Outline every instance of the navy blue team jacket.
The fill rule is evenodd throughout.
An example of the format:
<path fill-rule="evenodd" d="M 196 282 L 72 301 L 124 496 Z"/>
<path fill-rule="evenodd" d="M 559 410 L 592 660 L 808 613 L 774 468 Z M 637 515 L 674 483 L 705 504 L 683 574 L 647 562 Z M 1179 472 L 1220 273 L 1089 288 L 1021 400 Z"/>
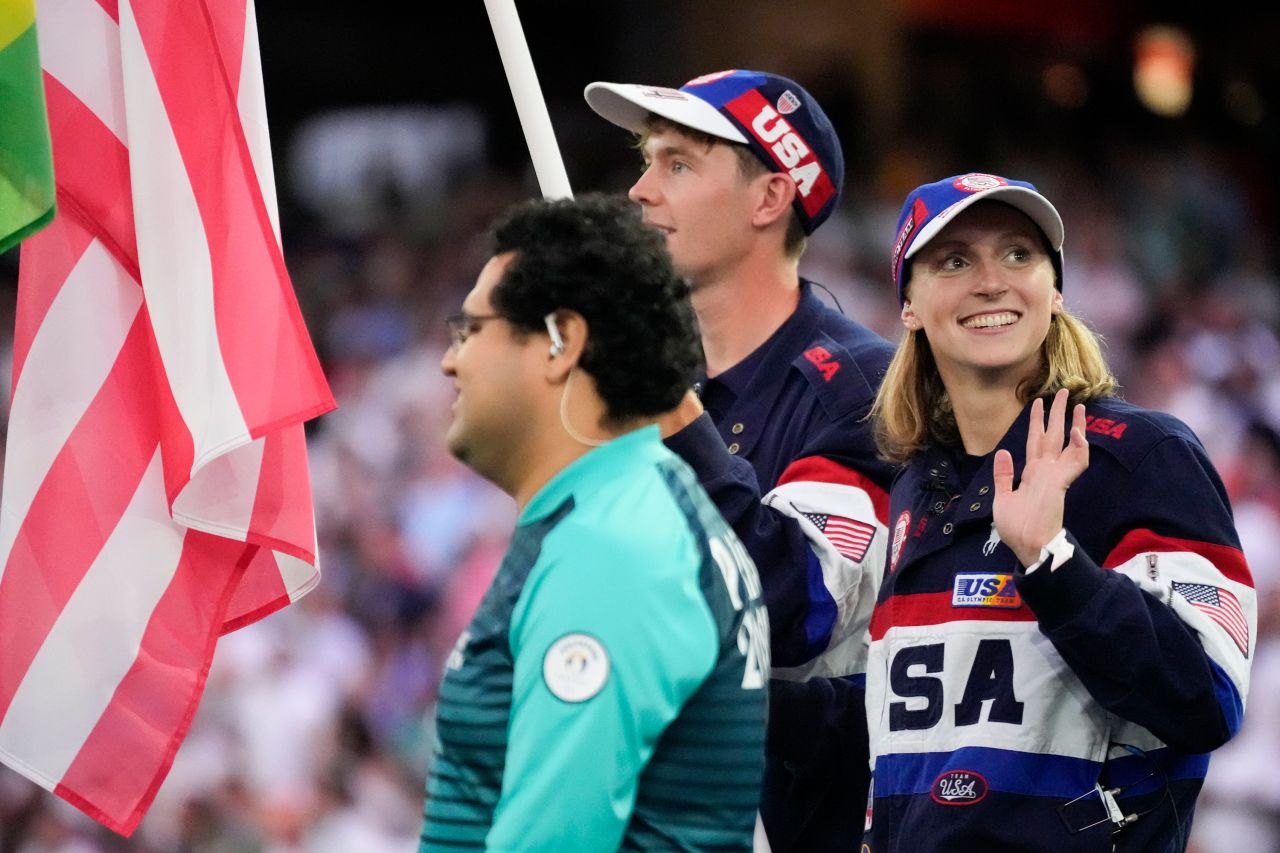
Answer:
<path fill-rule="evenodd" d="M 1064 526 L 1075 553 L 1053 570 L 1048 560 L 1028 575 L 996 534 L 991 518 L 993 453 L 979 459 L 952 448 L 930 448 L 915 455 L 891 488 L 891 567 L 873 616 L 867 684 L 874 799 L 864 840 L 868 851 L 1111 851 L 1183 850 L 1210 752 L 1232 736 L 1240 726 L 1256 629 L 1256 599 L 1223 486 L 1197 437 L 1179 420 L 1107 397 L 1087 404 L 1090 466 L 1067 491 Z M 1000 442 L 1022 470 L 1028 421 L 1026 409 Z M 1111 790 L 1121 817 L 1138 816 L 1121 828 L 1109 816 L 1095 785 Z"/>
<path fill-rule="evenodd" d="M 877 456 L 867 412 L 893 350 L 886 340 L 822 303 L 804 280 L 797 310 L 764 344 L 736 366 L 701 385 L 701 398 L 708 413 L 666 442 L 693 467 L 705 489 L 746 546 L 758 567 L 770 620 L 775 679 L 771 683 L 768 761 L 761 812 L 774 852 L 848 850 L 861 834 L 868 778 L 864 710 L 865 631 L 883 573 L 887 542 L 888 489 L 894 470 Z"/>

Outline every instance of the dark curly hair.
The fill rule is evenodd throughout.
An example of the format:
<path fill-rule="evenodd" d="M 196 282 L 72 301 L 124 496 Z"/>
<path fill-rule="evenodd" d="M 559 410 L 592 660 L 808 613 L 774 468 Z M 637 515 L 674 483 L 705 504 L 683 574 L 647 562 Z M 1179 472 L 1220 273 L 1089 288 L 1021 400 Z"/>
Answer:
<path fill-rule="evenodd" d="M 494 254 L 516 253 L 489 297 L 495 311 L 517 329 L 532 333 L 544 329 L 544 315 L 560 309 L 574 310 L 585 318 L 590 332 L 579 366 L 594 379 L 606 409 L 606 419 L 615 425 L 632 418 L 654 416 L 672 409 L 691 386 L 701 363 L 702 353 L 688 284 L 675 273 L 662 234 L 642 223 L 637 206 L 622 197 L 590 194 L 573 199 L 527 201 L 510 209 L 494 228 Z"/>

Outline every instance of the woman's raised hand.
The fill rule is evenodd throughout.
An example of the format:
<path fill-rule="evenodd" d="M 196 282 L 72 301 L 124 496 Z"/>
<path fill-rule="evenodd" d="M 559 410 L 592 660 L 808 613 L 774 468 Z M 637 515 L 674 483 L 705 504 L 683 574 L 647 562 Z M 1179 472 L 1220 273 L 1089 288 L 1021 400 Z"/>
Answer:
<path fill-rule="evenodd" d="M 1054 397 L 1046 426 L 1043 401 L 1037 398 L 1031 405 L 1024 466 L 1018 488 L 1013 488 L 1014 466 L 1011 454 L 1006 450 L 997 450 L 993 468 L 995 495 L 993 505 L 993 520 L 1001 540 L 1012 550 L 1024 567 L 1039 561 L 1041 549 L 1062 529 L 1065 496 L 1067 489 L 1088 466 L 1089 448 L 1085 435 L 1085 408 L 1083 404 L 1074 405 L 1069 439 L 1064 446 L 1068 392 L 1062 388 Z"/>

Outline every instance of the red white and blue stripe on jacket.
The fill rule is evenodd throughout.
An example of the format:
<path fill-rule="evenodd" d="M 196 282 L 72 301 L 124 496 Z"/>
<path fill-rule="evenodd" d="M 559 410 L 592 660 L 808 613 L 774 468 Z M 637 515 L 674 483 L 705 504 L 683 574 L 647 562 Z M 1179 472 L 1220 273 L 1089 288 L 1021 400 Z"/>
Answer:
<path fill-rule="evenodd" d="M 803 281 L 797 311 L 763 344 L 735 367 L 702 384 L 701 395 L 708 414 L 666 441 L 690 465 L 757 565 L 769 614 L 774 668 L 770 700 L 769 753 L 762 812 L 774 851 L 840 849 L 859 832 L 867 782 L 862 681 L 866 660 L 866 630 L 884 570 L 887 547 L 888 489 L 894 470 L 877 456 L 867 413 L 893 350 L 889 342 L 820 302 L 809 283 Z"/>
<path fill-rule="evenodd" d="M 1183 850 L 1194 806 L 1212 751 L 1236 733 L 1243 713 L 1256 630 L 1256 598 L 1223 485 L 1196 436 L 1177 419 L 1104 397 L 1087 404 L 1090 465 L 1066 493 L 1064 525 L 1075 554 L 1053 571 L 1047 562 L 1028 576 L 995 532 L 991 517 L 993 453 L 979 459 L 950 448 L 929 448 L 913 457 L 892 487 L 890 566 L 872 620 L 866 694 L 874 779 L 864 841 L 871 852 L 928 850 L 1112 850 Z M 1029 412 L 1025 409 L 1002 440 L 1021 472 Z M 1121 816 L 1138 815 L 1121 829 L 1108 815 L 1094 784 L 1112 790 Z"/>

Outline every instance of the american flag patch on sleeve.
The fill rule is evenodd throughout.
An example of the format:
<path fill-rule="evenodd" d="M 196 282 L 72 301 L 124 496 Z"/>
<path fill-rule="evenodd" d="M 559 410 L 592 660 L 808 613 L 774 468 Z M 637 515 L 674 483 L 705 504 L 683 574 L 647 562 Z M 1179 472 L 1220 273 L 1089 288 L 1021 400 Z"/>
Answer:
<path fill-rule="evenodd" d="M 840 554 L 855 562 L 861 562 L 874 536 L 875 526 L 869 523 L 833 514 L 804 513 L 805 517 L 817 527 L 832 544 Z"/>
<path fill-rule="evenodd" d="M 1206 615 L 1225 630 L 1236 644 L 1244 656 L 1248 658 L 1249 636 L 1248 622 L 1238 599 L 1228 590 L 1206 584 L 1173 582 L 1172 589 L 1194 607 Z"/>

